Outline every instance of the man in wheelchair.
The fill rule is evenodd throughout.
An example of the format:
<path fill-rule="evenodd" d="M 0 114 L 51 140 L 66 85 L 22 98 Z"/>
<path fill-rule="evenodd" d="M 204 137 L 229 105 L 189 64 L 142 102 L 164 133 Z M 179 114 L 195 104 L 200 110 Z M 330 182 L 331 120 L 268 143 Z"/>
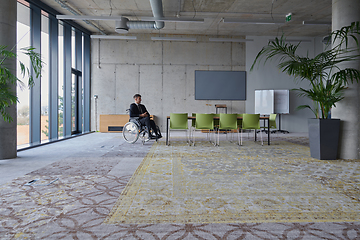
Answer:
<path fill-rule="evenodd" d="M 158 139 L 162 137 L 161 133 L 153 120 L 150 119 L 150 115 L 147 110 L 145 106 L 141 104 L 142 99 L 140 94 L 135 94 L 133 97 L 135 101 L 135 102 L 130 105 L 130 118 L 133 118 L 138 119 L 141 125 L 146 126 L 150 139 Z M 154 135 L 150 133 L 155 133 L 155 135 Z"/>

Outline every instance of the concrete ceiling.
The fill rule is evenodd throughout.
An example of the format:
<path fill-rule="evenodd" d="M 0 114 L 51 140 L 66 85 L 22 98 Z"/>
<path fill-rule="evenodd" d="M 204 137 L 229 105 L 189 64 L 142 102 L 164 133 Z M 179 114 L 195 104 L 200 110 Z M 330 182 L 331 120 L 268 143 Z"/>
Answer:
<path fill-rule="evenodd" d="M 332 0 L 163 0 L 164 17 L 189 17 L 204 18 L 204 23 L 172 22 L 166 22 L 164 28 L 160 30 L 140 29 L 130 29 L 128 35 L 144 34 L 151 33 L 155 34 L 198 35 L 247 36 L 245 35 L 260 36 L 278 36 L 284 34 L 287 36 L 308 36 L 313 37 L 318 36 L 322 37 L 327 35 L 331 30 L 331 25 L 303 25 L 302 21 L 327 22 L 331 22 L 332 4 Z M 131 20 L 140 20 L 139 17 L 153 17 L 149 0 L 40 0 L 50 6 L 59 12 L 66 15 L 72 15 L 75 13 L 81 15 L 106 16 L 125 16 Z M 111 35 L 118 35 L 115 31 L 115 21 L 102 20 L 90 21 L 91 25 L 80 20 L 76 22 L 83 26 L 94 34 L 100 34 L 101 32 Z M 249 21 L 283 21 L 285 24 L 281 25 L 238 23 L 227 23 L 222 20 L 227 18 L 236 19 L 243 19 Z M 292 13 L 292 19 L 289 23 L 285 23 L 285 14 Z M 67 9 L 72 8 L 72 13 Z"/>

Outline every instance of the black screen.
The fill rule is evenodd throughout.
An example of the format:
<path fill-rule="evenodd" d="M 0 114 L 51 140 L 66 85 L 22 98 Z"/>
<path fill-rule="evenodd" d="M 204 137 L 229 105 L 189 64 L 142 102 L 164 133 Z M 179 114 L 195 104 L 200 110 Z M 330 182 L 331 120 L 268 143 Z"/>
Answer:
<path fill-rule="evenodd" d="M 205 71 L 195 70 L 195 99 L 198 100 L 246 100 L 246 71 Z"/>

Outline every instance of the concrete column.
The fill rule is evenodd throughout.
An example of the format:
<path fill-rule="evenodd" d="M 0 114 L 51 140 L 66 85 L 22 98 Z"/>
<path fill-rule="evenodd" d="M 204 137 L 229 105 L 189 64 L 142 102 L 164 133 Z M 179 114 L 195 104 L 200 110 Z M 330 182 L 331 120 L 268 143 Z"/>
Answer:
<path fill-rule="evenodd" d="M 349 87 L 345 92 L 345 98 L 337 104 L 336 108 L 332 109 L 332 118 L 337 118 L 341 119 L 341 127 L 339 151 L 339 157 L 343 159 L 360 159 L 360 126 L 359 122 L 360 114 L 359 104 L 360 84 L 356 83 L 349 86 Z M 360 21 L 360 0 L 332 0 L 332 29 L 337 30 L 344 26 L 347 26 L 356 21 Z M 350 67 L 360 69 L 360 62 L 352 62 L 341 65 L 344 67 Z"/>
<path fill-rule="evenodd" d="M 0 0 L 0 45 L 6 45 L 10 49 L 16 45 L 16 31 L 17 9 L 17 0 Z M 13 122 L 9 123 L 5 122 L 1 116 L 0 121 L 0 159 L 16 158 L 17 154 L 17 110 L 16 104 L 9 107 L 8 111 L 13 119 Z M 7 64 L 10 64 L 9 68 L 16 69 L 16 60 L 12 60 L 7 62 Z M 13 91 L 17 92 L 16 91 L 16 86 L 13 86 Z M 15 69 L 12 73 L 16 74 Z"/>

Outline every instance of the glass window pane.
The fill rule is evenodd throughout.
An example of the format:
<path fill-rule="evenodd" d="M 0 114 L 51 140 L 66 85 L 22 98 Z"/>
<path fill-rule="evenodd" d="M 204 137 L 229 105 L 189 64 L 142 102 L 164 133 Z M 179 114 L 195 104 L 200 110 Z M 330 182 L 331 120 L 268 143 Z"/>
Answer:
<path fill-rule="evenodd" d="M 29 91 L 27 83 L 28 83 L 28 79 L 22 78 L 20 70 L 20 66 L 17 69 L 17 77 L 22 80 L 23 84 L 18 84 L 17 89 L 17 94 L 19 101 L 17 108 L 17 145 L 23 145 L 29 143 L 29 115 L 30 111 L 29 100 Z M 24 55 L 19 53 L 21 48 L 30 46 L 30 28 L 29 24 L 30 20 L 30 9 L 22 4 L 18 3 L 17 10 L 17 44 L 18 60 L 22 62 L 27 66 L 30 66 L 30 62 L 28 58 Z"/>
<path fill-rule="evenodd" d="M 72 73 L 71 96 L 71 118 L 72 132 L 76 132 L 77 130 L 77 125 L 76 127 L 77 119 L 77 75 L 73 74 Z"/>
<path fill-rule="evenodd" d="M 63 121 L 64 123 L 64 106 L 63 102 L 64 84 L 64 48 L 63 27 L 62 22 L 59 22 L 59 26 L 58 47 L 58 51 L 59 60 L 58 58 L 59 67 L 58 71 L 59 75 L 59 79 L 58 98 L 58 137 L 61 138 L 64 136 Z"/>
<path fill-rule="evenodd" d="M 47 142 L 49 138 L 49 18 L 43 15 L 41 17 L 41 29 L 42 27 L 41 36 L 41 56 L 44 63 L 41 80 L 41 142 Z"/>
<path fill-rule="evenodd" d="M 75 31 L 76 30 L 72 29 L 71 45 L 72 63 L 72 68 L 77 69 L 75 68 L 76 62 L 76 58 L 75 49 L 76 51 L 75 42 Z"/>

